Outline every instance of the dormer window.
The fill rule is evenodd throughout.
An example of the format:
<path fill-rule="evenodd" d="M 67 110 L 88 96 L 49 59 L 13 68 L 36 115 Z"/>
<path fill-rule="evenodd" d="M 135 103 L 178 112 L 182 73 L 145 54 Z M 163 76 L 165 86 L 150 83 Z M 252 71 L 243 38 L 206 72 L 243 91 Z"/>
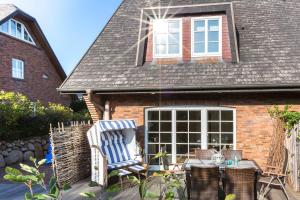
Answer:
<path fill-rule="evenodd" d="M 13 19 L 11 19 L 7 21 L 0 25 L 0 31 L 2 32 L 10 35 L 17 38 L 29 43 L 34 44 L 35 44 L 31 36 L 25 26 L 25 25 Z"/>
<path fill-rule="evenodd" d="M 221 52 L 222 30 L 222 26 L 221 17 L 200 17 L 198 18 L 193 18 L 192 21 L 192 55 L 193 57 L 206 56 L 221 56 Z"/>
<path fill-rule="evenodd" d="M 157 58 L 182 57 L 182 20 L 180 19 L 159 19 L 157 20 L 153 20 L 153 42 L 154 40 L 153 47 L 154 57 Z"/>

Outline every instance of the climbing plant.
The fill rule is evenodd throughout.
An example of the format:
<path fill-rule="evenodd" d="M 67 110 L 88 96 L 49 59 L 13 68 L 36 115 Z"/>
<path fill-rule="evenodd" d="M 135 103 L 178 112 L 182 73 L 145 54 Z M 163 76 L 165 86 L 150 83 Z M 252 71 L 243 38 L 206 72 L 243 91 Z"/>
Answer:
<path fill-rule="evenodd" d="M 291 107 L 290 105 L 286 105 L 283 109 L 280 109 L 279 106 L 276 105 L 269 109 L 268 110 L 269 113 L 271 117 L 275 119 L 279 119 L 283 121 L 285 126 L 285 129 L 288 135 L 291 135 L 291 132 L 294 127 L 300 120 L 300 112 L 292 111 L 290 111 Z M 300 139 L 300 134 L 297 135 L 298 139 Z"/>

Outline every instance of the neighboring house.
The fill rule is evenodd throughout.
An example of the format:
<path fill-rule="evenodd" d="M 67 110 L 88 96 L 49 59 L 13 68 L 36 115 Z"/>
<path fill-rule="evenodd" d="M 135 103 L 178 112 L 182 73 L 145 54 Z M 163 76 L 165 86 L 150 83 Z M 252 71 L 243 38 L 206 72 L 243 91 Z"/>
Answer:
<path fill-rule="evenodd" d="M 48 102 L 61 103 L 65 105 L 69 105 L 71 100 L 70 96 L 64 96 L 59 94 L 56 90 L 66 77 L 65 73 L 60 64 L 43 33 L 36 20 L 13 5 L 9 4 L 0 4 L 0 90 L 19 92 L 27 96 L 32 100 L 39 100 L 46 105 Z"/>
<path fill-rule="evenodd" d="M 138 0 L 124 0 L 107 25 L 71 74 L 58 90 L 62 93 L 79 93 L 86 94 L 85 99 L 94 119 L 102 118 L 104 108 L 109 108 L 111 119 L 135 119 L 139 127 L 138 136 L 145 148 L 148 158 L 153 156 L 162 146 L 166 146 L 171 161 L 181 163 L 188 157 L 192 157 L 194 148 L 223 148 L 242 149 L 244 158 L 255 159 L 262 167 L 266 164 L 273 131 L 272 121 L 267 110 L 273 105 L 292 104 L 294 110 L 300 111 L 300 0 L 264 0 L 257 1 L 235 0 L 231 1 L 219 0 Z"/>

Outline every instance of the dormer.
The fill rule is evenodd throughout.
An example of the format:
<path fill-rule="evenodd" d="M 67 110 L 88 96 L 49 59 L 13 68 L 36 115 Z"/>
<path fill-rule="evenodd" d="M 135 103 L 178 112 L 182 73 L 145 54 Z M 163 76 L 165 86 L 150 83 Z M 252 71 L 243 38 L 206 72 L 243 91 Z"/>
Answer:
<path fill-rule="evenodd" d="M 168 64 L 191 63 L 207 64 L 218 63 L 235 63 L 239 62 L 238 49 L 236 33 L 233 14 L 232 3 L 222 3 L 218 4 L 197 4 L 190 6 L 177 6 L 144 8 L 142 11 L 140 38 L 137 56 L 137 66 L 145 64 L 143 63 L 158 64 Z"/>
<path fill-rule="evenodd" d="M 35 45 L 35 43 L 25 25 L 21 22 L 15 19 L 13 19 L 11 18 L 1 24 L 0 25 L 0 32 L 7 34 L 13 37 L 29 43 Z"/>

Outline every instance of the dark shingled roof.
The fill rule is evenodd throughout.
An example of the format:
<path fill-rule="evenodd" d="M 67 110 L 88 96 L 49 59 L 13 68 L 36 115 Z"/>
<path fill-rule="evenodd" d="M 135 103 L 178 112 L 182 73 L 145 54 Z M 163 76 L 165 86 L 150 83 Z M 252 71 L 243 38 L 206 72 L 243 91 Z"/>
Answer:
<path fill-rule="evenodd" d="M 300 0 L 232 0 L 236 26 L 239 36 L 239 48 L 240 62 L 236 64 L 232 63 L 206 64 L 197 64 L 193 63 L 170 65 L 160 65 L 146 64 L 142 66 L 136 66 L 137 44 L 140 24 L 138 20 L 141 15 L 141 8 L 157 6 L 158 0 L 124 0 L 103 31 L 98 37 L 71 74 L 58 90 L 65 92 L 84 92 L 87 88 L 98 92 L 111 91 L 144 91 L 189 89 L 202 90 L 220 89 L 220 90 L 241 88 L 252 89 L 272 88 L 276 90 L 280 88 L 300 88 Z M 161 5 L 188 5 L 211 2 L 223 2 L 227 0 L 205 0 L 161 0 Z"/>

